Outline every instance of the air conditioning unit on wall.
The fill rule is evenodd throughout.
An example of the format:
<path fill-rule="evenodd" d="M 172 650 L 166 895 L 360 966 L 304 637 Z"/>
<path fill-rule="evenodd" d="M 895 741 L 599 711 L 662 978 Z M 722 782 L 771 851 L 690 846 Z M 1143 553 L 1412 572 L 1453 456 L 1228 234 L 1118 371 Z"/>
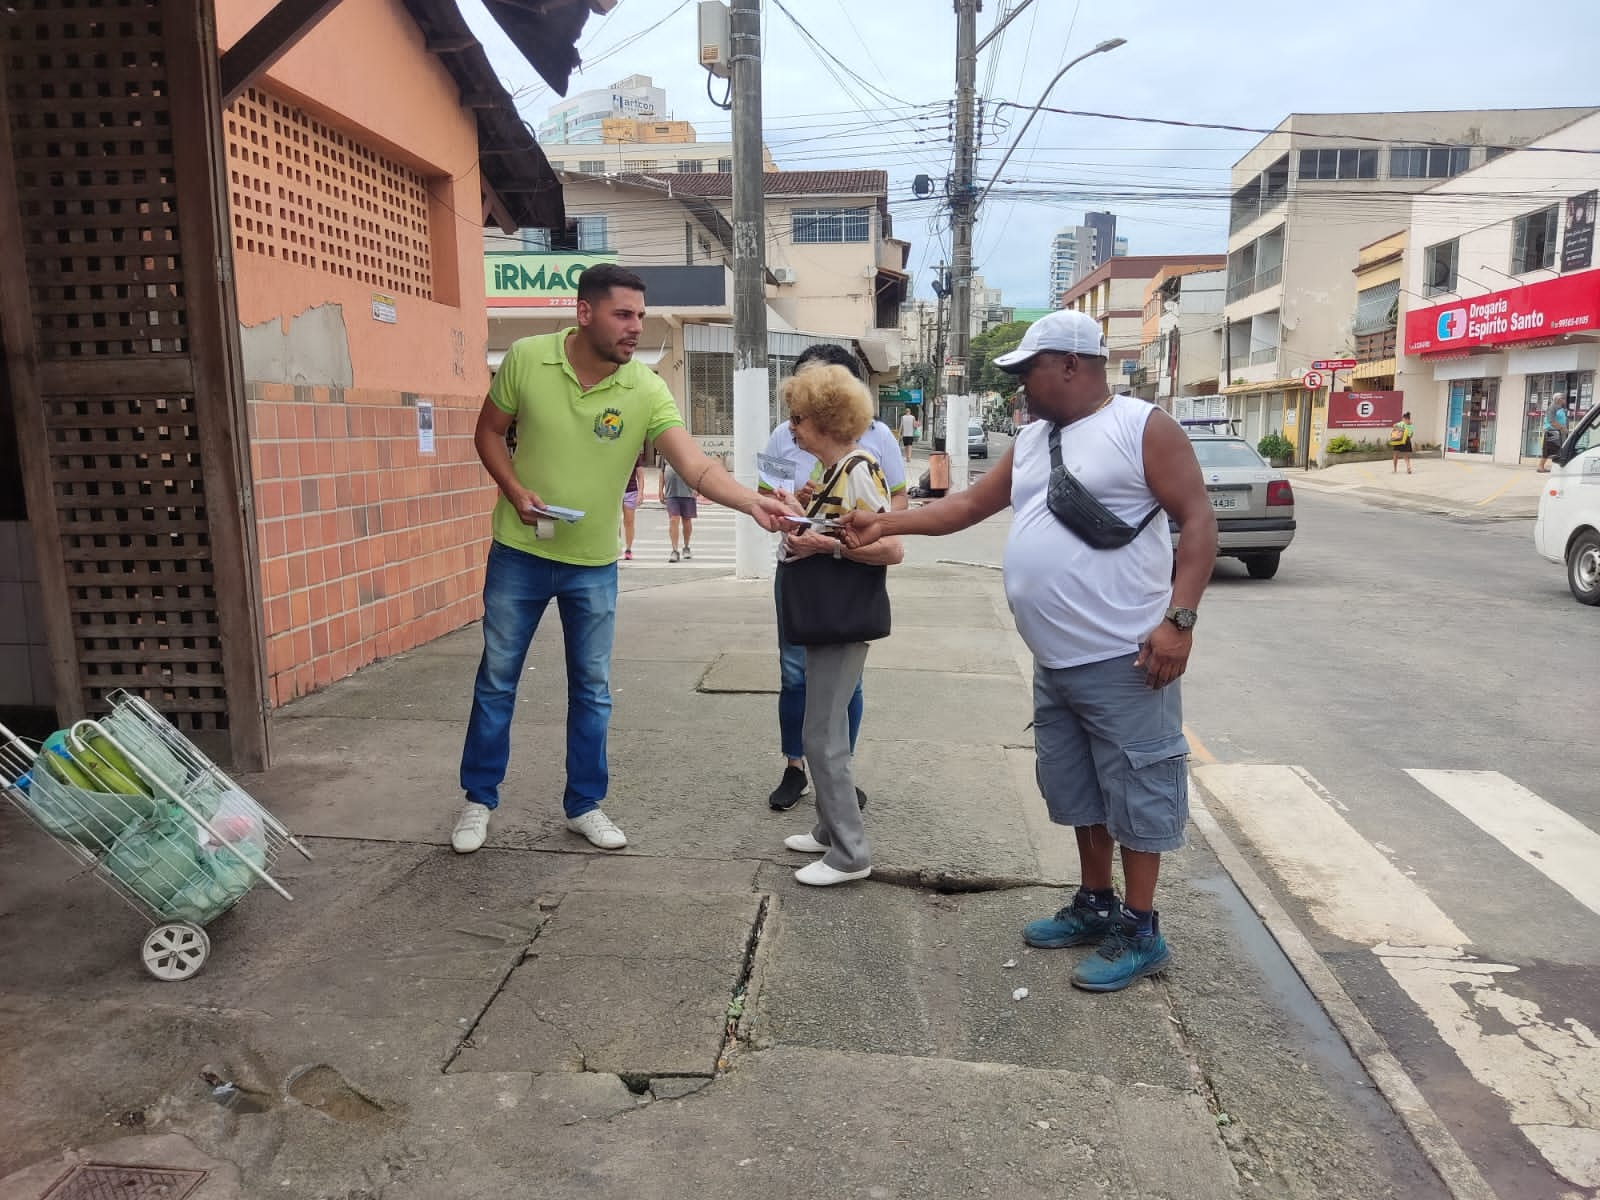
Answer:
<path fill-rule="evenodd" d="M 798 275 L 793 267 L 776 266 L 771 268 L 771 273 L 776 283 L 781 285 L 796 283 Z"/>

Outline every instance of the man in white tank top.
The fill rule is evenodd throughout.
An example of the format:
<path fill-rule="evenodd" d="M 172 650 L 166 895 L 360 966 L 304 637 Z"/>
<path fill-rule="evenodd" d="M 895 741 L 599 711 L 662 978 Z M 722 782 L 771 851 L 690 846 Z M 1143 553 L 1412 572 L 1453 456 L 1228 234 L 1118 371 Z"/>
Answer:
<path fill-rule="evenodd" d="M 1010 450 L 971 488 L 914 511 L 847 516 L 849 544 L 860 546 L 892 534 L 949 534 L 966 528 L 1010 506 L 1015 510 L 1003 568 L 1006 592 L 1018 629 L 1035 658 L 1034 700 L 1037 774 L 1051 821 L 1076 828 L 1082 882 L 1068 905 L 1023 929 L 1025 942 L 1038 947 L 1097 946 L 1098 952 L 1078 963 L 1071 981 L 1087 991 L 1114 991 L 1163 970 L 1171 956 L 1153 903 L 1162 853 L 1181 847 L 1187 816 L 1187 776 L 1178 679 L 1187 667 L 1199 603 L 1215 562 L 1218 529 L 1188 436 L 1170 417 L 1135 397 L 1110 394 L 1106 379 L 1107 352 L 1100 325 L 1084 313 L 1057 310 L 1031 325 L 1017 350 L 993 361 L 1024 380 L 1034 421 L 1020 429 Z M 1053 432 L 1058 432 L 1060 465 L 1120 525 L 1115 537 L 1098 536 L 1080 522 L 1070 528 L 1050 505 Z M 1114 895 L 1113 845 L 1120 845 L 1127 895 Z M 1183 530 L 1176 565 L 1164 513 Z"/>

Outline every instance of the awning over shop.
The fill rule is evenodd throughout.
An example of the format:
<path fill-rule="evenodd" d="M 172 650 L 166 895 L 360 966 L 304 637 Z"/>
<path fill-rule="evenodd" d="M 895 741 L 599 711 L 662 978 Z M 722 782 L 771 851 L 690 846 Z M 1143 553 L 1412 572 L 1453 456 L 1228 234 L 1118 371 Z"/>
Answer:
<path fill-rule="evenodd" d="M 1300 379 L 1294 377 L 1257 383 L 1238 384 L 1221 387 L 1220 393 L 1226 395 L 1239 395 L 1288 390 L 1304 390 L 1304 385 Z"/>

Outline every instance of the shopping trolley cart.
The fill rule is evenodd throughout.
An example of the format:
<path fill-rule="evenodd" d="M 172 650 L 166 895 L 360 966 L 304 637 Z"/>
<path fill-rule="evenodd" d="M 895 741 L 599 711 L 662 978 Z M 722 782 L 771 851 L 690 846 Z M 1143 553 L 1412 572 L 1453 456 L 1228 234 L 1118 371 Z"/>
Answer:
<path fill-rule="evenodd" d="M 81 720 L 36 748 L 0 724 L 0 791 L 153 925 L 141 946 L 141 959 L 149 973 L 165 982 L 189 978 L 202 968 L 211 950 L 205 927 L 243 898 L 258 883 L 264 883 L 286 899 L 293 898 L 269 873 L 286 846 L 308 859 L 312 856 L 290 832 L 142 698 L 120 690 L 110 696 L 110 713 L 97 720 Z"/>

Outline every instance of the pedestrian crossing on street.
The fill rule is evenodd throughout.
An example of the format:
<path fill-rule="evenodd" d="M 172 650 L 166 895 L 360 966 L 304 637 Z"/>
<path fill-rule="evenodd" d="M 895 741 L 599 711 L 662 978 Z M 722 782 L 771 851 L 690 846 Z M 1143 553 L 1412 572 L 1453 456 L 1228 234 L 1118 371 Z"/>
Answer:
<path fill-rule="evenodd" d="M 670 562 L 671 548 L 667 513 L 659 503 L 652 501 L 642 504 L 637 511 L 632 560 L 618 563 L 622 570 L 700 568 L 715 568 L 731 572 L 736 567 L 735 532 L 738 522 L 751 520 L 749 516 L 702 499 L 698 505 L 699 515 L 692 522 L 691 558 L 677 565 Z"/>
<path fill-rule="evenodd" d="M 1207 805 L 1228 817 L 1263 862 L 1324 933 L 1367 948 L 1476 1081 L 1500 1099 L 1510 1120 L 1567 1186 L 1600 1189 L 1600 1032 L 1572 1012 L 1556 1011 L 1563 998 L 1538 985 L 1543 962 L 1495 962 L 1478 953 L 1462 927 L 1485 929 L 1483 904 L 1502 904 L 1505 912 L 1492 926 L 1513 938 L 1530 923 L 1526 893 L 1555 894 L 1521 872 L 1529 869 L 1576 901 L 1562 908 L 1543 902 L 1538 921 L 1572 929 L 1571 946 L 1594 947 L 1600 939 L 1600 834 L 1500 772 L 1409 769 L 1394 784 L 1408 818 L 1442 840 L 1433 856 L 1408 863 L 1358 825 L 1377 818 L 1346 806 L 1305 769 L 1293 765 L 1207 764 L 1192 769 Z M 1495 872 L 1467 899 L 1449 864 L 1468 855 L 1491 855 Z"/>

